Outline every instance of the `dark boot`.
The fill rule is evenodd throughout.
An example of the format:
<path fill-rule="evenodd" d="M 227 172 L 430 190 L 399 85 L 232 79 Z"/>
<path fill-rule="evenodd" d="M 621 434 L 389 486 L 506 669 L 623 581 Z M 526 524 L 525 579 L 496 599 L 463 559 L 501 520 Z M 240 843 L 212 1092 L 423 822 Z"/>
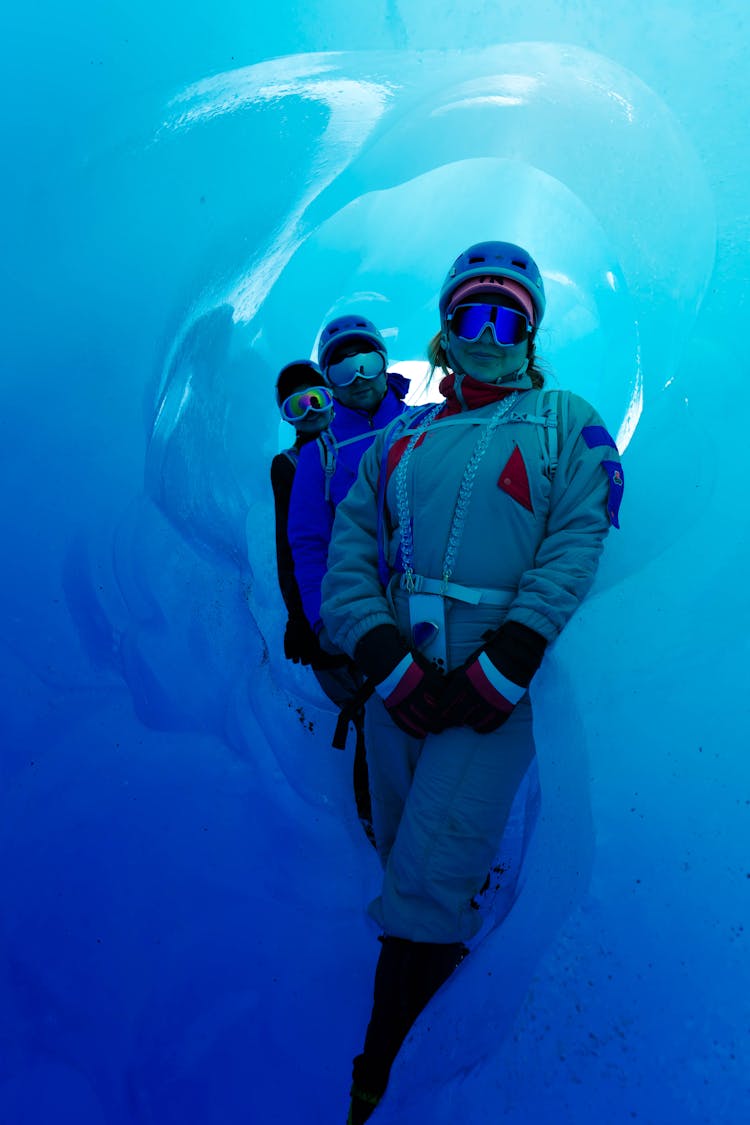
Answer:
<path fill-rule="evenodd" d="M 363 1053 L 354 1059 L 350 1114 L 352 1125 L 359 1125 L 367 1120 L 385 1091 L 392 1064 L 409 1030 L 422 1010 L 468 952 L 462 943 L 443 944 L 414 942 L 386 935 L 382 940 L 382 948 L 376 970 L 372 1013 L 366 1035 Z"/>
<path fill-rule="evenodd" d="M 346 1125 L 364 1125 L 374 1111 L 382 1095 L 371 1094 L 362 1086 L 358 1085 L 356 1078 L 357 1074 L 357 1063 L 363 1056 L 357 1056 L 354 1061 L 354 1078 L 350 1093 L 351 1098 Z"/>

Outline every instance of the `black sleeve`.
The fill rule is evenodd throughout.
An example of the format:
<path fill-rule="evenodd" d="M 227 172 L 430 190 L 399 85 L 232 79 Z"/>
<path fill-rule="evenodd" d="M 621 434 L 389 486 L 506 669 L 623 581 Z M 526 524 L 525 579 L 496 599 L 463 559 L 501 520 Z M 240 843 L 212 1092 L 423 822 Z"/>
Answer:
<path fill-rule="evenodd" d="M 304 616 L 301 598 L 294 574 L 293 558 L 288 538 L 287 529 L 291 492 L 296 469 L 289 458 L 283 454 L 279 454 L 273 458 L 271 466 L 271 482 L 274 496 L 275 512 L 275 527 L 278 581 L 282 596 L 290 617 Z"/>

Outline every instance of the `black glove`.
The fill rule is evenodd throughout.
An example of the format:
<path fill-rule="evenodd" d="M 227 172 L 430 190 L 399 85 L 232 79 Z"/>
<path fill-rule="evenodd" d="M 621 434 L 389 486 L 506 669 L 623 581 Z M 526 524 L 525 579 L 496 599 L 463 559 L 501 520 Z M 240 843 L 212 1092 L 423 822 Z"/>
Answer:
<path fill-rule="evenodd" d="M 305 616 L 290 615 L 287 622 L 284 638 L 284 652 L 287 659 L 305 665 L 311 665 L 320 655 L 320 647 L 316 636 Z"/>
<path fill-rule="evenodd" d="M 499 728 L 510 716 L 514 708 L 524 694 L 543 657 L 547 641 L 533 630 L 515 621 L 510 621 L 502 625 L 482 649 L 449 675 L 443 706 L 444 726 L 469 726 L 478 733 L 489 733 Z"/>
<path fill-rule="evenodd" d="M 440 733 L 444 728 L 441 700 L 446 678 L 420 655 L 411 652 L 395 626 L 383 625 L 375 628 L 360 639 L 354 653 L 355 663 L 373 683 L 391 717 L 398 727 L 413 738 L 424 739 L 428 733 Z"/>

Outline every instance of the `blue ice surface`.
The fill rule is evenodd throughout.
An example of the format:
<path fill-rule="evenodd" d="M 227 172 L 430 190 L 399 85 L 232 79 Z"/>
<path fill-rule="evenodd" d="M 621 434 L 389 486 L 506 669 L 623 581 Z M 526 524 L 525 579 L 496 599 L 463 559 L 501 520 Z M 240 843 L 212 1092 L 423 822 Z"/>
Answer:
<path fill-rule="evenodd" d="M 280 440 L 270 387 L 281 363 L 309 352 L 331 313 L 361 308 L 387 331 L 393 360 L 417 365 L 436 326 L 436 292 L 448 262 L 471 240 L 492 236 L 526 243 L 542 265 L 550 303 L 541 346 L 558 382 L 592 399 L 625 449 L 628 493 L 593 592 L 549 655 L 535 685 L 541 804 L 512 911 L 481 943 L 415 1027 L 373 1121 L 534 1125 L 734 1123 L 748 1118 L 749 913 L 747 367 L 748 254 L 746 117 L 748 18 L 745 4 L 677 1 L 618 9 L 605 0 L 569 4 L 316 0 L 271 5 L 129 4 L 28 5 L 6 15 L 2 51 L 2 473 L 5 532 L 2 559 L 0 1120 L 11 1125 L 184 1125 L 344 1121 L 351 1057 L 361 1045 L 378 945 L 362 911 L 379 875 L 352 808 L 349 756 L 329 748 L 333 716 L 306 673 L 281 658 L 283 611 L 275 585 L 268 464 Z M 520 807 L 509 846 L 518 856 L 530 804 Z"/>

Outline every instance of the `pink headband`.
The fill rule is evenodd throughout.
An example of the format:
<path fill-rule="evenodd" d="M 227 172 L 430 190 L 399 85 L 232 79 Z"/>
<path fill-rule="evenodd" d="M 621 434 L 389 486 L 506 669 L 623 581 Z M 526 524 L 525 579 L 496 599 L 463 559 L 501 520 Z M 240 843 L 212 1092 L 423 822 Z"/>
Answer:
<path fill-rule="evenodd" d="M 519 282 L 509 278 L 489 276 L 479 276 L 469 279 L 457 287 L 450 298 L 446 311 L 449 315 L 458 305 L 482 298 L 492 301 L 498 301 L 505 294 L 513 298 L 521 307 L 526 314 L 532 327 L 536 326 L 536 319 L 534 307 L 530 294 Z"/>

